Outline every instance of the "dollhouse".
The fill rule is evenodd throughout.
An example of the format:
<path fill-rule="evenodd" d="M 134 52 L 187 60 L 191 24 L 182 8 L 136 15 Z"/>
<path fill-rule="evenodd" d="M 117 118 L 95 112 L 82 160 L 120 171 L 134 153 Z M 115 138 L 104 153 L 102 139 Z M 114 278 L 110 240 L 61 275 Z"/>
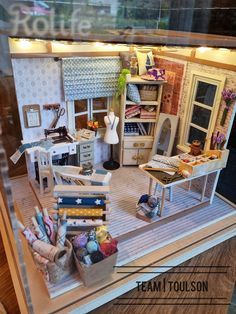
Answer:
<path fill-rule="evenodd" d="M 24 278 L 20 278 L 20 267 L 16 260 L 16 247 L 13 253 L 15 283 L 23 310 L 32 305 L 36 313 L 73 312 L 86 313 L 136 287 L 136 281 L 146 281 L 155 277 L 154 271 L 169 264 L 165 271 L 235 235 L 236 212 L 234 203 L 215 194 L 221 170 L 226 167 L 229 152 L 226 148 L 235 116 L 233 103 L 224 114 L 225 102 L 222 94 L 223 90 L 235 90 L 235 51 L 214 49 L 202 51 L 196 48 L 168 48 L 122 45 L 104 45 L 41 41 L 9 38 L 11 58 L 22 137 L 20 146 L 10 159 L 11 167 L 16 166 L 24 154 L 26 159 L 27 175 L 11 179 L 12 191 L 16 216 L 24 225 L 30 225 L 34 207 L 55 209 L 55 198 L 92 199 L 101 203 L 86 208 L 89 217 L 76 221 L 69 218 L 71 231 L 78 227 L 107 225 L 112 238 L 118 241 L 118 251 L 115 270 L 124 266 L 129 269 L 130 275 L 115 271 L 107 280 L 95 283 L 85 288 L 77 271 L 73 272 L 57 283 L 46 282 L 37 270 L 26 241 L 21 234 L 24 266 Z M 138 200 L 144 194 L 157 196 L 160 207 L 155 217 L 147 216 L 145 210 L 149 200 Z M 131 72 L 126 75 L 123 88 L 118 98 L 114 97 L 117 92 L 117 82 L 122 69 L 129 67 Z M 109 162 L 111 148 L 120 167 L 115 170 L 103 169 L 103 161 Z M 84 206 L 65 205 L 68 216 L 73 211 L 80 213 Z M 200 157 L 194 155 L 193 141 L 199 141 Z M 30 295 L 26 296 L 21 282 L 29 287 Z M 3 206 L 3 216 L 7 217 L 6 205 L 1 198 Z M 145 203 L 144 210 L 137 212 L 137 207 Z M 146 274 L 136 271 L 138 267 L 145 268 Z M 219 63 L 220 58 L 225 58 L 229 63 Z M 57 209 L 63 208 L 58 201 Z"/>

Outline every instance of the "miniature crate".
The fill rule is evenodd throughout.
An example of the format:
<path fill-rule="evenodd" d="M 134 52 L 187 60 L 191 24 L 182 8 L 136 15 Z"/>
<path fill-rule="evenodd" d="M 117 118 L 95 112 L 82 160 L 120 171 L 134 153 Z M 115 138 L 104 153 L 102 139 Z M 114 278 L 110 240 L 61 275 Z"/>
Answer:
<path fill-rule="evenodd" d="M 108 257 L 105 258 L 101 261 L 95 264 L 89 265 L 84 264 L 79 261 L 75 254 L 74 255 L 76 266 L 82 280 L 85 286 L 90 286 L 108 279 L 114 271 L 114 267 L 116 264 L 118 254 L 118 250 L 117 252 Z"/>
<path fill-rule="evenodd" d="M 229 152 L 230 151 L 226 149 L 221 151 L 219 150 L 209 150 L 204 153 L 205 156 L 217 155 L 218 159 L 210 160 L 206 162 L 198 164 L 193 164 L 196 162 L 190 162 L 188 163 L 181 161 L 179 166 L 179 170 L 187 170 L 190 174 L 191 176 L 195 176 L 202 175 L 206 173 L 221 169 L 225 167 L 227 163 Z"/>

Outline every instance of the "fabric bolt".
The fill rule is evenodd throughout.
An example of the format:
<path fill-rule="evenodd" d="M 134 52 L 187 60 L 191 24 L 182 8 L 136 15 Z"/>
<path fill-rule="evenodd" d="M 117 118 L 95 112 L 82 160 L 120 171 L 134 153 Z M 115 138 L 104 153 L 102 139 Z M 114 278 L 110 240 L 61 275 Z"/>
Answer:
<path fill-rule="evenodd" d="M 90 216 L 95 217 L 99 217 L 103 215 L 103 209 L 93 208 L 60 208 L 59 211 L 59 215 L 63 215 L 63 214 L 65 211 L 68 217 L 73 216 L 83 217 Z"/>
<path fill-rule="evenodd" d="M 105 200 L 103 198 L 93 197 L 59 197 L 57 200 L 57 204 L 61 206 L 64 205 L 75 205 L 75 207 L 78 205 L 83 205 L 98 206 L 102 206 L 105 204 Z"/>

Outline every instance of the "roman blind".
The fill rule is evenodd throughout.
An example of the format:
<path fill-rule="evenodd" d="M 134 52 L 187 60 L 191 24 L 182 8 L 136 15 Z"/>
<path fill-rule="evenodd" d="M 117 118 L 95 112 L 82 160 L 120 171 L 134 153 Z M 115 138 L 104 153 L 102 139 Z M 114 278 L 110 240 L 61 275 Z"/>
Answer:
<path fill-rule="evenodd" d="M 117 88 L 117 81 L 121 70 L 120 59 L 119 57 L 78 57 L 74 58 L 66 58 L 62 59 L 62 70 L 64 91 L 65 99 L 70 101 L 82 99 L 101 97 L 106 97 L 113 96 Z"/>

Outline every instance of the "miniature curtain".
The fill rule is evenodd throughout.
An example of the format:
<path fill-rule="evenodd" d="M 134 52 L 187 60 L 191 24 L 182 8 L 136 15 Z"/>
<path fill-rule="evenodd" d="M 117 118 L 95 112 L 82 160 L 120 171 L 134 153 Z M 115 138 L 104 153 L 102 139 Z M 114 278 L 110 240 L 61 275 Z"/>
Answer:
<path fill-rule="evenodd" d="M 106 97 L 113 96 L 117 88 L 117 81 L 121 70 L 120 59 L 119 57 L 77 57 L 75 58 L 66 58 L 62 59 L 62 66 L 63 80 L 65 100 L 71 101 L 75 100 L 91 98 L 102 97 Z"/>

